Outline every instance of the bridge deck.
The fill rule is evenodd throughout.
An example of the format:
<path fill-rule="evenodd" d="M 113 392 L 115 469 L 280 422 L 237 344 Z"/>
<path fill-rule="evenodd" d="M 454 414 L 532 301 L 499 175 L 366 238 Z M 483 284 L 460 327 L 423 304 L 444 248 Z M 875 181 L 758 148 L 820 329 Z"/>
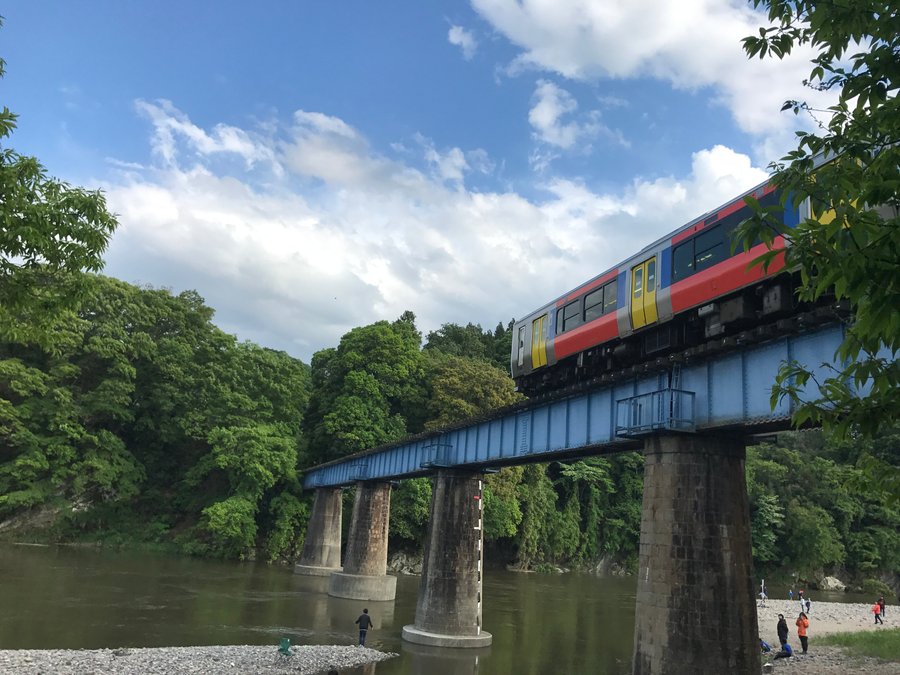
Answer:
<path fill-rule="evenodd" d="M 771 389 L 781 362 L 796 360 L 824 376 L 844 335 L 844 326 L 834 324 L 806 333 L 785 336 L 758 344 L 737 347 L 730 352 L 671 366 L 663 371 L 635 376 L 627 380 L 549 401 L 534 400 L 499 411 L 491 417 L 420 435 L 309 469 L 304 476 L 304 489 L 349 484 L 359 480 L 391 480 L 425 475 L 441 467 L 486 468 L 615 452 L 641 447 L 643 435 L 660 431 L 692 432 L 731 428 L 749 432 L 787 429 L 792 411 L 785 400 L 772 409 L 770 405 Z"/>

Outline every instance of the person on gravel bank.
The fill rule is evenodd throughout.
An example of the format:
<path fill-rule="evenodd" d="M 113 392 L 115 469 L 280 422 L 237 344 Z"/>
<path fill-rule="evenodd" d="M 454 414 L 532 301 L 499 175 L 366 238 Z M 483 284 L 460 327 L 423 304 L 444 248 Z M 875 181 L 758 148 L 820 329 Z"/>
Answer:
<path fill-rule="evenodd" d="M 873 606 L 872 606 L 871 610 L 874 615 L 875 625 L 884 623 L 881 617 L 881 606 L 877 600 Z"/>
<path fill-rule="evenodd" d="M 368 614 L 368 609 L 364 608 L 362 613 L 354 623 L 359 624 L 359 646 L 365 646 L 365 642 L 367 631 L 372 625 L 371 617 Z"/>
<path fill-rule="evenodd" d="M 798 632 L 798 636 L 801 644 L 803 654 L 806 654 L 808 649 L 808 641 L 807 630 L 809 626 L 809 621 L 806 614 L 804 612 L 800 612 L 796 624 Z"/>
<path fill-rule="evenodd" d="M 787 644 L 789 631 L 786 621 L 783 614 L 778 614 L 779 619 L 777 625 L 777 633 L 780 643 L 782 647 Z"/>

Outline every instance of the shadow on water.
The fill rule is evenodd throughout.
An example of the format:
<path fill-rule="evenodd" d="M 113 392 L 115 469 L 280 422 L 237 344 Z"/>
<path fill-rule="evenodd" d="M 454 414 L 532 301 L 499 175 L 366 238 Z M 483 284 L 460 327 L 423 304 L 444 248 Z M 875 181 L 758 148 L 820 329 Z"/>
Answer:
<path fill-rule="evenodd" d="M 485 574 L 483 626 L 493 635 L 492 647 L 475 650 L 428 648 L 401 641 L 402 626 L 413 623 L 420 578 L 399 576 L 395 602 L 363 602 L 327 596 L 327 578 L 295 575 L 287 568 L 251 563 L 232 563 L 68 547 L 0 546 L 0 590 L 4 611 L 0 613 L 0 648 L 80 648 L 176 646 L 228 644 L 271 644 L 274 651 L 281 637 L 289 637 L 293 644 L 356 644 L 355 619 L 365 605 L 375 621 L 366 644 L 371 647 L 400 654 L 395 659 L 342 674 L 419 675 L 590 673 L 598 675 L 618 675 L 630 672 L 635 588 L 634 580 L 577 574 L 554 575 L 520 574 L 491 570 Z"/>

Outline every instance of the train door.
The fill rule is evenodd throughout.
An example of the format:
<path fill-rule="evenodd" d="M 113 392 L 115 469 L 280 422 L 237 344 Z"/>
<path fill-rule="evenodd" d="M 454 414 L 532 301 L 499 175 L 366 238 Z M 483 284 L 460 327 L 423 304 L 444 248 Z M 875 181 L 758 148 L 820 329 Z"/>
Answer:
<path fill-rule="evenodd" d="M 547 365 L 546 348 L 546 330 L 549 316 L 545 314 L 533 321 L 532 332 L 532 368 L 536 368 Z"/>
<path fill-rule="evenodd" d="M 655 256 L 632 268 L 631 299 L 631 311 L 633 328 L 637 329 L 656 322 L 658 318 L 656 303 L 657 267 Z"/>

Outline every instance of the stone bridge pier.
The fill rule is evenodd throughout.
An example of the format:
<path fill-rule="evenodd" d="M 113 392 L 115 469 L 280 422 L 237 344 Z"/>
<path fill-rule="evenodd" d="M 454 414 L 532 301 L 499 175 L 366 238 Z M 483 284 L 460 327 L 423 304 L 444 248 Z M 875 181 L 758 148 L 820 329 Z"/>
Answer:
<path fill-rule="evenodd" d="M 344 561 L 343 571 L 332 573 L 329 580 L 328 594 L 337 597 L 361 600 L 386 601 L 395 599 L 397 578 L 386 574 L 387 568 L 388 538 L 391 486 L 390 482 L 358 481 Z"/>
<path fill-rule="evenodd" d="M 298 574 L 317 576 L 328 576 L 341 568 L 342 491 L 340 487 L 316 488 L 312 510 L 302 551 L 299 562 L 295 565 L 294 572 Z"/>
<path fill-rule="evenodd" d="M 490 646 L 492 635 L 482 630 L 483 528 L 483 481 L 480 473 L 440 469 L 434 479 L 428 534 L 424 551 L 422 573 L 414 623 L 403 627 L 402 638 L 412 643 L 435 646 L 475 648 Z"/>
<path fill-rule="evenodd" d="M 761 668 L 751 552 L 749 509 L 744 470 L 745 448 L 741 438 L 700 435 L 657 435 L 644 441 L 645 462 L 632 675 L 674 675 L 704 673 L 758 675 Z"/>

